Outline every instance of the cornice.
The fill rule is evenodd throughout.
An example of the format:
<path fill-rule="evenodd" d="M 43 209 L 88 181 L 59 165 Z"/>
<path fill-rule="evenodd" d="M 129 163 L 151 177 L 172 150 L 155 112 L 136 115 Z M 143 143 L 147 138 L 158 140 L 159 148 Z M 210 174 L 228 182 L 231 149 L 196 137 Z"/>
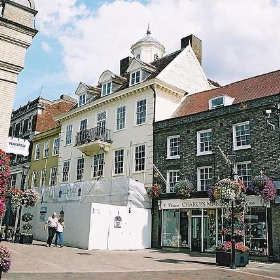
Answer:
<path fill-rule="evenodd" d="M 114 102 L 125 99 L 134 95 L 136 95 L 148 90 L 153 86 L 155 89 L 159 89 L 165 92 L 170 95 L 176 96 L 181 99 L 185 92 L 175 87 L 169 85 L 161 81 L 162 80 L 153 79 L 125 89 L 119 92 L 114 93 L 98 99 L 94 101 L 80 107 L 74 109 L 64 114 L 60 115 L 55 118 L 55 121 L 59 121 L 62 122 L 73 118 L 77 116 L 101 107 Z"/>
<path fill-rule="evenodd" d="M 1 61 L 0 62 L 0 69 L 5 70 L 3 71 L 7 71 L 9 72 L 18 74 L 23 68 L 23 67 L 8 63 Z"/>

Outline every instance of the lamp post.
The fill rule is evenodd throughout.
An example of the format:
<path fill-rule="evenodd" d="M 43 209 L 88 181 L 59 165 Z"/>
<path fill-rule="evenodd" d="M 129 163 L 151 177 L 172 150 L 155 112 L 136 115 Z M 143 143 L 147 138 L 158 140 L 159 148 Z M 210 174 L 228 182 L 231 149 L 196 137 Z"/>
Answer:
<path fill-rule="evenodd" d="M 235 245 L 234 226 L 234 202 L 235 198 L 233 198 L 231 202 L 231 262 L 230 267 L 231 269 L 235 269 L 236 268 L 235 263 Z M 234 165 L 236 157 L 236 153 L 232 150 L 227 154 L 230 165 L 230 179 L 233 180 L 234 180 L 234 174 L 235 176 L 234 169 Z"/>

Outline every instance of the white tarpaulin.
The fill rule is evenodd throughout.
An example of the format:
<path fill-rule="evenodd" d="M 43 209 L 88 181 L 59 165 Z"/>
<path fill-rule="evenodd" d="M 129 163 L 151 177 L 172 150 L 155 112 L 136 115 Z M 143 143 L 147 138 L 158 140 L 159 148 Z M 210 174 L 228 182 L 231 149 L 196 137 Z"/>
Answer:
<path fill-rule="evenodd" d="M 121 206 L 132 206 L 142 208 L 151 208 L 151 201 L 147 194 L 143 184 L 127 177 L 119 178 L 109 179 L 101 181 L 93 180 L 92 181 L 64 184 L 48 187 L 40 188 L 39 190 L 42 196 L 42 202 L 49 203 L 75 201 L 80 203 L 85 202 L 107 204 Z"/>
<path fill-rule="evenodd" d="M 25 156 L 28 156 L 29 152 L 29 150 L 30 142 L 27 140 L 18 138 L 8 137 L 7 148 L 6 153 L 10 153 L 17 154 Z"/>

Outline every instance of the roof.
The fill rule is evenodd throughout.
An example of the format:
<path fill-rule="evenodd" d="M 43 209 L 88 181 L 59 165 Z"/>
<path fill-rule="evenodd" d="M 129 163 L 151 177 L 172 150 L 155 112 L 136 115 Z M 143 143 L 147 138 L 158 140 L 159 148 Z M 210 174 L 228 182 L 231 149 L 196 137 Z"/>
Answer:
<path fill-rule="evenodd" d="M 215 97 L 226 95 L 234 98 L 233 104 L 236 104 L 269 96 L 276 95 L 280 93 L 280 70 L 276 70 L 278 71 L 271 72 L 243 80 L 224 86 L 206 91 L 196 93 L 186 96 L 185 100 L 181 104 L 172 116 L 172 118 L 185 116 L 207 111 L 209 110 L 209 100 Z"/>

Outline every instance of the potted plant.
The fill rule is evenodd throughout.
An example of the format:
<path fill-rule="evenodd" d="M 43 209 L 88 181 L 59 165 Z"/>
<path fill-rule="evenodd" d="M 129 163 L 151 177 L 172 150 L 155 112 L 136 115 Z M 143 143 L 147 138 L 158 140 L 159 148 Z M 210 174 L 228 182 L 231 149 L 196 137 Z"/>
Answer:
<path fill-rule="evenodd" d="M 232 245 L 231 241 L 225 241 L 224 243 L 220 243 L 216 248 L 216 263 L 219 265 L 230 266 L 231 262 L 231 251 Z M 248 264 L 249 260 L 249 247 L 245 246 L 242 242 L 236 242 L 235 245 L 235 266 L 242 267 L 240 266 L 245 266 Z"/>
<path fill-rule="evenodd" d="M 153 184 L 152 187 L 148 188 L 147 191 L 148 196 L 152 199 L 157 199 L 160 195 L 162 192 L 161 186 L 157 184 Z"/>
<path fill-rule="evenodd" d="M 27 212 L 22 215 L 21 219 L 24 223 L 22 227 L 22 229 L 25 231 L 20 233 L 20 238 L 19 242 L 22 244 L 32 244 L 33 240 L 33 234 L 31 233 L 30 232 L 33 227 L 31 223 L 30 224 L 31 220 L 32 222 L 33 216 L 30 212 Z"/>
<path fill-rule="evenodd" d="M 11 254 L 8 248 L 4 246 L 0 245 L 0 280 L 1 278 L 2 272 L 6 272 L 10 269 L 11 265 Z"/>
<path fill-rule="evenodd" d="M 191 193 L 191 192 L 193 189 L 193 184 L 187 179 L 179 181 L 175 184 L 175 193 L 179 196 L 183 198 L 187 198 L 190 197 Z"/>

